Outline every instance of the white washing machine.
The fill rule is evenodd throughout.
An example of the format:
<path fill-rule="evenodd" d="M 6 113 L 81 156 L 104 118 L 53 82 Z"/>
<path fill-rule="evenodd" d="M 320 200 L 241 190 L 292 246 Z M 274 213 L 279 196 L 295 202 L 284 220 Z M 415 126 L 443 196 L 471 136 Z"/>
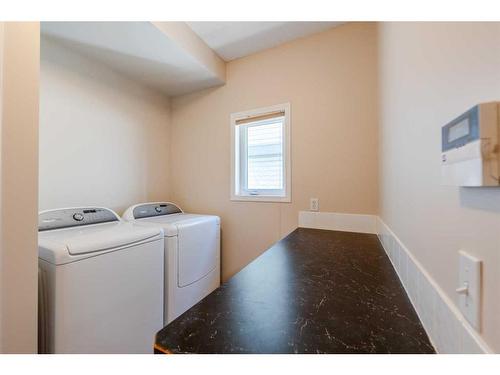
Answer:
<path fill-rule="evenodd" d="M 219 216 L 190 214 L 184 212 L 175 204 L 167 202 L 137 204 L 128 208 L 123 215 L 123 220 L 132 221 L 143 226 L 162 228 L 165 236 L 165 277 L 164 320 L 165 324 L 169 323 L 205 297 L 220 285 L 220 220 Z"/>
<path fill-rule="evenodd" d="M 163 327 L 163 271 L 164 257 L 163 234 L 160 228 L 138 226 L 121 220 L 117 214 L 106 208 L 88 207 L 60 209 L 40 212 L 39 220 L 39 353 L 152 353 L 155 333 Z"/>

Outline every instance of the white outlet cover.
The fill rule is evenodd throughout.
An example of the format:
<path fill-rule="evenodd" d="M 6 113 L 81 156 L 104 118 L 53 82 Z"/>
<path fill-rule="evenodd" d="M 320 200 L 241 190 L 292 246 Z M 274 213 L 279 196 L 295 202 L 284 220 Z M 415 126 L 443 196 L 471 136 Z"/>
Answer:
<path fill-rule="evenodd" d="M 480 331 L 481 284 L 481 261 L 478 259 L 463 251 L 459 251 L 459 288 L 467 284 L 468 286 L 468 294 L 459 294 L 459 307 L 462 313 L 469 322 L 476 330 Z"/>
<path fill-rule="evenodd" d="M 319 199 L 317 198 L 310 198 L 310 211 L 318 211 L 319 209 Z"/>

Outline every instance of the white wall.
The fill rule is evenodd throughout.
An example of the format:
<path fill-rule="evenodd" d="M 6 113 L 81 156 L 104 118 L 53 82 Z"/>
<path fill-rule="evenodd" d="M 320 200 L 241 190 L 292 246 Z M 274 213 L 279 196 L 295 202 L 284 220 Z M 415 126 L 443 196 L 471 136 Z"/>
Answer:
<path fill-rule="evenodd" d="M 38 123 L 39 39 L 39 22 L 29 23 L 6 22 L 0 24 L 0 353 L 36 353 L 37 347 L 37 224 L 38 168 Z"/>
<path fill-rule="evenodd" d="M 380 213 L 381 217 L 450 299 L 457 305 L 456 289 L 458 281 L 458 250 L 463 249 L 484 261 L 482 317 L 482 337 L 496 352 L 500 351 L 500 188 L 467 188 L 440 186 L 440 130 L 442 125 L 479 102 L 500 100 L 500 23 L 382 23 L 379 28 L 380 88 Z"/>
<path fill-rule="evenodd" d="M 169 199 L 169 185 L 168 172 L 170 137 L 169 112 L 169 99 L 115 72 L 106 66 L 69 50 L 52 39 L 41 38 L 40 122 L 40 182 L 39 206 L 40 210 L 53 208 L 86 205 L 107 206 L 120 212 L 130 205 L 144 201 Z"/>

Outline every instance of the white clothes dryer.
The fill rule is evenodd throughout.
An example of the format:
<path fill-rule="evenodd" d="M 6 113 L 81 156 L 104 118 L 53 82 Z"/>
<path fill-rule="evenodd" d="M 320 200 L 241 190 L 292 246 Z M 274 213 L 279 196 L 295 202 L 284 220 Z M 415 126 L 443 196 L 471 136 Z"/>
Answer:
<path fill-rule="evenodd" d="M 177 205 L 167 202 L 156 202 L 139 204 L 129 207 L 122 216 L 124 220 L 148 227 L 162 228 L 165 236 L 165 276 L 164 323 L 167 324 L 176 318 L 201 300 L 220 285 L 220 217 L 211 215 L 203 215 L 184 213 Z"/>

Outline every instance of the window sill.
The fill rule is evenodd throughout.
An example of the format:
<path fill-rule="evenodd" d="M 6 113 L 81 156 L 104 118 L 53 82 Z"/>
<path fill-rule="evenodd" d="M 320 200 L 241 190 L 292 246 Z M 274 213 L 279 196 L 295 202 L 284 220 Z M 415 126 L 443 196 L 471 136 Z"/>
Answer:
<path fill-rule="evenodd" d="M 231 196 L 230 200 L 233 201 L 242 201 L 242 202 L 246 201 L 253 202 L 265 202 L 286 203 L 290 203 L 291 201 L 291 197 L 287 196 L 267 196 L 263 195 L 253 196 L 239 195 L 235 195 L 237 196 Z"/>

